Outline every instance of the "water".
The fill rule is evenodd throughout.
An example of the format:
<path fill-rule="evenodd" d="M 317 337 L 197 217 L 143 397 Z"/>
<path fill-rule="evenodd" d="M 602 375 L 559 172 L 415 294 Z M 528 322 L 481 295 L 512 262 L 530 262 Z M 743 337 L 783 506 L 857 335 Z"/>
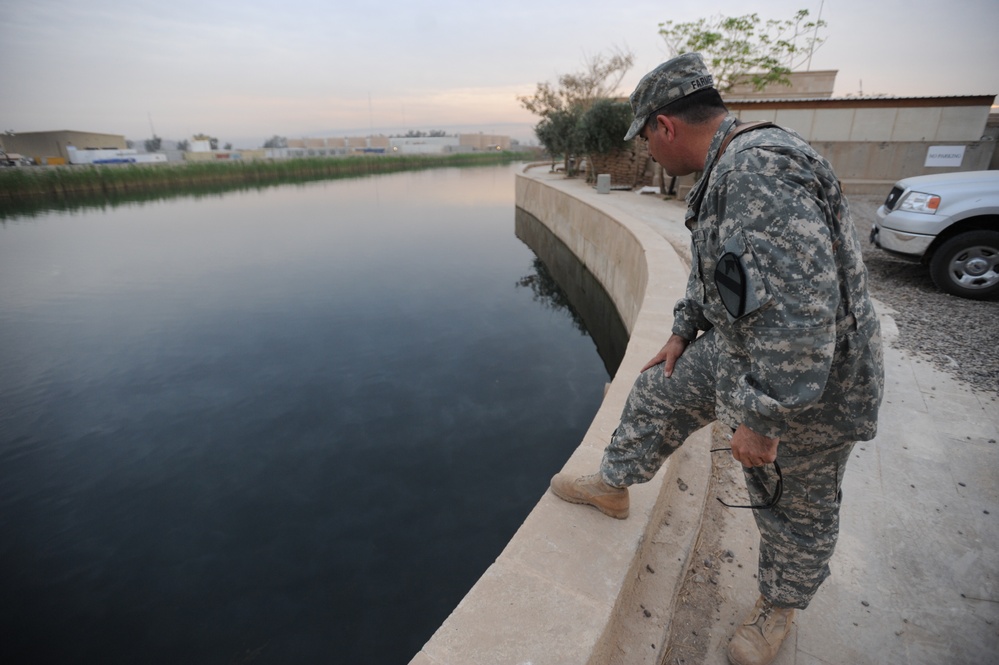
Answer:
<path fill-rule="evenodd" d="M 502 549 L 580 440 L 599 404 L 608 373 L 590 338 L 549 287 L 545 267 L 514 234 L 513 171 L 507 166 L 418 172 L 44 215 L 0 225 L 0 626 L 0 660 L 6 663 L 407 663 Z"/>

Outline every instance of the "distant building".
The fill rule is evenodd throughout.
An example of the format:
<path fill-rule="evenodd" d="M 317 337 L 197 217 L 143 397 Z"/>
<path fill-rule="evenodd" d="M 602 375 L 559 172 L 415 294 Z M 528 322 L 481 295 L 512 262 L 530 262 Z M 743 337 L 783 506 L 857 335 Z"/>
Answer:
<path fill-rule="evenodd" d="M 460 145 L 467 147 L 475 151 L 500 150 L 505 151 L 510 150 L 511 144 L 511 140 L 509 136 L 478 133 L 479 134 L 459 134 Z"/>
<path fill-rule="evenodd" d="M 236 161 L 252 161 L 272 157 L 269 153 L 273 150 L 286 150 L 284 149 L 261 149 L 243 150 L 188 150 L 183 153 L 183 160 L 189 162 L 213 162 Z"/>
<path fill-rule="evenodd" d="M 17 133 L 0 136 L 0 140 L 6 152 L 17 153 L 29 157 L 39 164 L 64 164 L 69 162 L 70 155 L 67 149 L 70 145 L 79 151 L 90 150 L 126 150 L 127 146 L 125 136 L 68 130 Z"/>
<path fill-rule="evenodd" d="M 167 155 L 162 153 L 139 153 L 133 149 L 89 149 L 79 150 L 74 146 L 70 145 L 66 147 L 69 156 L 68 163 L 80 165 L 86 164 L 93 165 L 128 164 L 141 164 L 163 163 L 167 162 Z"/>
<path fill-rule="evenodd" d="M 390 149 L 393 154 L 447 154 L 459 151 L 461 147 L 458 136 L 447 136 L 439 137 L 393 137 L 389 139 Z"/>
<path fill-rule="evenodd" d="M 267 157 L 276 159 L 332 156 L 354 154 L 448 154 L 462 152 L 493 150 L 510 150 L 511 140 L 509 136 L 481 134 L 461 134 L 454 136 L 423 136 L 389 137 L 382 135 L 362 137 L 316 138 L 306 137 L 287 140 L 287 148 L 268 149 Z"/>

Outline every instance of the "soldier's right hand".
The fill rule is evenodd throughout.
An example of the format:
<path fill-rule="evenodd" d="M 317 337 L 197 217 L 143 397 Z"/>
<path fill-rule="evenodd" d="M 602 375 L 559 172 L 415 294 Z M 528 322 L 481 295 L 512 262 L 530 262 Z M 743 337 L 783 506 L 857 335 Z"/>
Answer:
<path fill-rule="evenodd" d="M 672 373 L 677 360 L 685 350 L 689 341 L 679 335 L 673 334 L 659 352 L 642 368 L 641 373 L 657 365 L 662 364 L 666 377 L 670 377 Z"/>

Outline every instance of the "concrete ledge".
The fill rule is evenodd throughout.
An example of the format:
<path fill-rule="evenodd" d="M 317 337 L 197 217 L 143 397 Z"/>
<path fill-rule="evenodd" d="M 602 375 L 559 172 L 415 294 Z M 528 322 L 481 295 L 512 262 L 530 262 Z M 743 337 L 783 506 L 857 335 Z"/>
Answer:
<path fill-rule="evenodd" d="M 631 516 L 625 521 L 611 519 L 590 508 L 565 503 L 546 493 L 506 548 L 412 661 L 411 665 L 523 664 L 596 664 L 620 662 L 621 654 L 632 652 L 634 600 L 644 579 L 654 573 L 661 606 L 654 630 L 664 639 L 668 617 L 700 525 L 704 493 L 675 496 L 680 468 L 688 481 L 709 476 L 708 455 L 676 454 L 652 482 L 631 488 Z M 565 465 L 566 472 L 591 473 L 598 467 L 603 451 L 617 425 L 624 402 L 641 367 L 662 347 L 672 325 L 672 305 L 684 293 L 687 271 L 671 245 L 660 234 L 578 182 L 521 175 L 516 180 L 516 203 L 551 229 L 605 286 L 631 335 L 625 357 L 583 441 Z M 669 569 L 653 572 L 646 562 L 652 548 L 665 544 L 671 549 Z M 683 519 L 666 519 L 668 505 L 687 512 Z M 709 444 L 710 427 L 693 436 Z"/>

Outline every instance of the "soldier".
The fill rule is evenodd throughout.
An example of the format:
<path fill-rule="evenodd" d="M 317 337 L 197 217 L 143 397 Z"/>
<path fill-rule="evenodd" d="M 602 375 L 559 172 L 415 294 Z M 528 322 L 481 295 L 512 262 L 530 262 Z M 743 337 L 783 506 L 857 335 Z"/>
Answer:
<path fill-rule="evenodd" d="M 731 429 L 731 455 L 742 464 L 761 540 L 758 574 L 760 597 L 729 643 L 728 656 L 735 665 L 764 665 L 772 661 L 790 629 L 795 608 L 804 610 L 829 572 L 828 563 L 837 541 L 843 473 L 855 441 L 874 438 L 883 388 L 883 362 L 879 325 L 869 297 L 861 250 L 844 195 L 830 165 L 796 134 L 768 123 L 743 125 L 728 113 L 699 54 L 684 54 L 661 65 L 643 78 L 630 98 L 635 117 L 625 140 L 641 135 L 654 159 L 672 176 L 703 173 L 687 198 L 686 224 L 692 234 L 692 262 L 685 295 L 675 306 L 672 334 L 660 352 L 646 364 L 631 390 L 620 423 L 606 449 L 598 473 L 580 478 L 559 473 L 550 482 L 554 494 L 567 501 L 591 505 L 616 519 L 628 517 L 628 485 L 648 481 L 690 434 L 716 419 Z"/>

